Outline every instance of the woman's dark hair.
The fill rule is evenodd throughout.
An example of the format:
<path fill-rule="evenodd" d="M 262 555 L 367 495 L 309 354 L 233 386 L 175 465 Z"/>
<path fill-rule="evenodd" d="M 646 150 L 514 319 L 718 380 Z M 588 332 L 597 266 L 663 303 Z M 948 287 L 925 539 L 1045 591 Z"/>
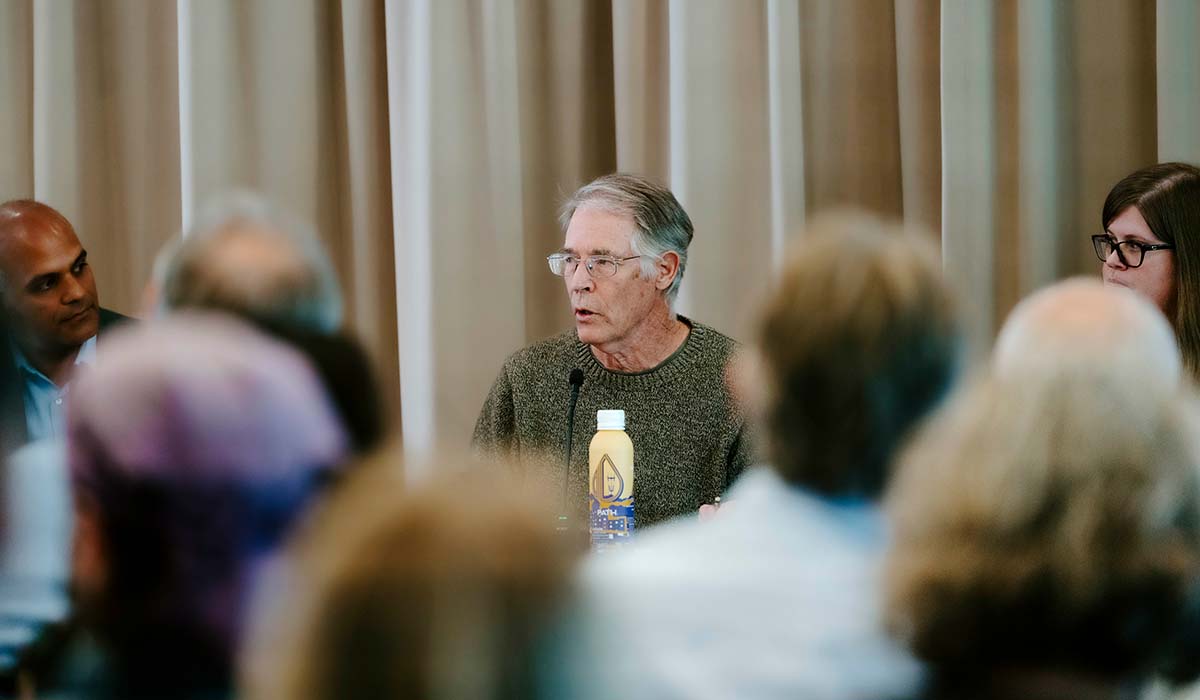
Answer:
<path fill-rule="evenodd" d="M 1136 207 L 1156 237 L 1175 247 L 1176 273 L 1176 293 L 1172 321 L 1185 365 L 1193 376 L 1200 377 L 1200 168 L 1179 161 L 1152 165 L 1130 174 L 1115 185 L 1106 198 L 1102 213 L 1102 223 L 1106 231 L 1114 219 L 1131 206 Z"/>

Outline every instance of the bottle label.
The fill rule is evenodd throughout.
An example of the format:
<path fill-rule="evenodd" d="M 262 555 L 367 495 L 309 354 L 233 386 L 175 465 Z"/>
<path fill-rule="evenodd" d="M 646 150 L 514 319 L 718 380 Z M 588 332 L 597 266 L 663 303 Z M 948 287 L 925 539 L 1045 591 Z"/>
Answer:
<path fill-rule="evenodd" d="M 634 530 L 634 500 L 632 490 L 632 481 L 615 464 L 606 452 L 601 457 L 593 473 L 590 494 L 590 530 L 593 550 L 600 551 L 619 545 L 631 538 Z"/>

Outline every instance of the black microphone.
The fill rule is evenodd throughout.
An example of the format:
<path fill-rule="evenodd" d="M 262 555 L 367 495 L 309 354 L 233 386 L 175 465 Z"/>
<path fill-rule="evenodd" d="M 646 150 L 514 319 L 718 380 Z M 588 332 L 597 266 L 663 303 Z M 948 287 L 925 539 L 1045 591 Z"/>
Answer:
<path fill-rule="evenodd" d="M 562 498 L 557 530 L 562 533 L 567 532 L 568 510 L 568 489 L 573 438 L 573 430 L 576 406 L 580 390 L 584 380 L 584 372 L 578 368 L 573 368 L 569 374 L 568 380 L 571 388 L 571 394 L 568 412 L 565 454 L 564 459 Z"/>

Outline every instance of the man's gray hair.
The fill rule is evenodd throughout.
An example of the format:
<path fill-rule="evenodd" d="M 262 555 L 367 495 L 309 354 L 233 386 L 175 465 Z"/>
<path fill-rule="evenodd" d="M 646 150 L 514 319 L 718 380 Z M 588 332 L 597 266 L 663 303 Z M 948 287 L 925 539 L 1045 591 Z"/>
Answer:
<path fill-rule="evenodd" d="M 166 310 L 195 307 L 221 309 L 255 319 L 301 327 L 320 332 L 334 332 L 341 326 L 343 300 L 334 267 L 310 224 L 276 208 L 257 195 L 236 191 L 213 200 L 201 211 L 186 237 L 162 251 L 153 271 L 160 290 L 160 306 Z"/>
<path fill-rule="evenodd" d="M 673 194 L 666 188 L 643 176 L 623 173 L 615 173 L 600 177 L 578 189 L 562 206 L 559 217 L 560 223 L 565 232 L 576 210 L 585 205 L 628 216 L 634 221 L 635 230 L 630 243 L 634 254 L 641 256 L 641 272 L 649 278 L 654 275 L 656 261 L 667 252 L 675 252 L 679 258 L 678 271 L 671 285 L 665 292 L 668 303 L 673 305 L 686 269 L 688 247 L 693 237 L 693 223 Z"/>

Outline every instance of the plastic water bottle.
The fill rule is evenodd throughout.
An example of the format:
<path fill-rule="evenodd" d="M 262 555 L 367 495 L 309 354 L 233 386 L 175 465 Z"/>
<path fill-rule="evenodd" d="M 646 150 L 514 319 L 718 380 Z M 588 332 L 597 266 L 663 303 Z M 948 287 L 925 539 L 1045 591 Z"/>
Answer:
<path fill-rule="evenodd" d="M 589 498 L 590 506 L 589 521 L 592 549 L 600 552 L 623 545 L 631 539 L 634 529 L 634 459 L 632 442 L 625 432 L 625 412 L 621 410 L 599 410 L 597 414 L 597 431 L 589 446 Z"/>

